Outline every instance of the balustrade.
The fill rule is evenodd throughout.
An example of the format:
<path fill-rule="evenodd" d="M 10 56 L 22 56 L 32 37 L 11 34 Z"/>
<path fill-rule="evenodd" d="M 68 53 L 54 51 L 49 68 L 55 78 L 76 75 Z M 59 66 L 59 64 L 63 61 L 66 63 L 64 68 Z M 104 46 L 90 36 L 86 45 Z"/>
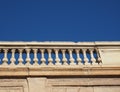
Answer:
<path fill-rule="evenodd" d="M 0 42 L 0 76 L 48 76 L 69 76 L 92 75 L 120 75 L 120 58 L 119 60 L 120 54 L 120 42 L 80 42 L 76 43 L 72 42 Z"/>
<path fill-rule="evenodd" d="M 64 48 L 59 48 L 59 45 L 56 49 L 52 48 L 28 48 L 30 47 L 26 48 L 1 48 L 0 51 L 1 51 L 0 53 L 2 56 L 2 54 L 4 55 L 3 58 L 0 56 L 1 61 L 0 62 L 1 62 L 0 66 L 4 65 L 8 65 L 8 66 L 12 65 L 13 67 L 13 65 L 20 66 L 18 65 L 27 66 L 25 65 L 30 66 L 35 66 L 33 65 L 42 66 L 44 65 L 49 66 L 53 66 L 57 65 L 60 66 L 64 65 L 66 66 L 70 66 L 77 65 L 75 66 L 84 65 L 88 65 L 99 64 L 101 63 L 101 59 L 98 51 L 96 48 L 89 48 L 91 49 L 87 48 L 88 49 L 84 48 L 66 48 L 68 47 Z M 18 56 L 20 57 L 16 58 L 16 54 L 20 55 Z M 33 54 L 33 58 L 29 55 L 32 54 Z M 8 59 L 8 54 L 10 54 L 9 58 Z M 60 57 L 60 54 L 62 54 L 62 57 Z M 45 58 L 45 54 L 47 55 Z M 68 53 L 68 57 L 66 56 Z M 33 63 L 33 64 L 31 63 L 32 61 Z M 22 56 L 25 55 L 24 57 Z M 40 55 L 39 57 L 37 56 Z M 53 56 L 54 54 L 54 58 Z M 19 63 L 16 63 L 17 62 Z"/>

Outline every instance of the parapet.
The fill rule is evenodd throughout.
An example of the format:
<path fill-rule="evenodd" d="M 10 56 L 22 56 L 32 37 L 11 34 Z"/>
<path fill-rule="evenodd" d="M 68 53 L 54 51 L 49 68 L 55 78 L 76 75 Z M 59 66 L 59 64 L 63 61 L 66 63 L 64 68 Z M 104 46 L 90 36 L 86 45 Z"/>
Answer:
<path fill-rule="evenodd" d="M 0 76 L 85 76 L 87 75 L 91 76 L 96 75 L 120 75 L 120 42 L 72 42 L 51 42 L 45 41 L 47 42 L 0 42 Z"/>

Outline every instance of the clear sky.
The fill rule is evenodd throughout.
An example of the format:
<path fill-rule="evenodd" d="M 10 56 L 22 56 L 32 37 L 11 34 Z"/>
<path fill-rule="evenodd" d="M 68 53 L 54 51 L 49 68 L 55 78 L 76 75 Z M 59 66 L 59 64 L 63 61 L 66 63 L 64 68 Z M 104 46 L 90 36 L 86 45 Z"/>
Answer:
<path fill-rule="evenodd" d="M 74 42 L 81 41 L 120 41 L 120 0 L 0 0 L 0 41 L 76 41 Z"/>

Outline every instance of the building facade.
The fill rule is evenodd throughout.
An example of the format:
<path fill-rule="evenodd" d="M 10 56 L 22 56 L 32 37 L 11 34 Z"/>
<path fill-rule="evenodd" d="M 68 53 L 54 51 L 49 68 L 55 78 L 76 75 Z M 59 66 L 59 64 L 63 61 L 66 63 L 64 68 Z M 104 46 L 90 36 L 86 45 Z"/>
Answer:
<path fill-rule="evenodd" d="M 76 42 L 78 43 L 72 42 L 0 42 L 0 92 L 120 92 L 120 42 Z"/>

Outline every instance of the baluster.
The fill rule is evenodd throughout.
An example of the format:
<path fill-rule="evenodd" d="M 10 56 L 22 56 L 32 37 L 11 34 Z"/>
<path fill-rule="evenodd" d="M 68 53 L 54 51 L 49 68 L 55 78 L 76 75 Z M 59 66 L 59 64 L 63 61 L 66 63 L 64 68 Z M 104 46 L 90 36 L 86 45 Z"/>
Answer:
<path fill-rule="evenodd" d="M 27 56 L 26 59 L 26 65 L 30 65 L 30 60 L 31 62 L 30 55 L 30 50 L 32 49 L 26 49 Z"/>
<path fill-rule="evenodd" d="M 0 50 L 0 55 L 1 53 L 1 48 Z M 1 62 L 1 56 L 0 58 L 0 62 Z M 0 64 L 0 65 L 1 65 L 2 64 Z"/>
<path fill-rule="evenodd" d="M 70 64 L 71 65 L 76 65 L 74 61 L 75 61 L 72 54 L 73 49 L 69 49 L 68 52 L 69 50 L 70 60 L 69 58 Z"/>
<path fill-rule="evenodd" d="M 88 51 L 86 49 L 82 49 L 83 53 L 83 55 L 84 59 L 83 59 L 85 64 L 88 65 L 88 61 L 89 61 L 86 55 L 86 51 Z"/>
<path fill-rule="evenodd" d="M 96 59 L 94 57 L 93 52 L 94 50 L 93 49 L 89 49 L 90 53 L 90 55 L 91 59 L 90 59 L 92 64 L 96 64 Z"/>
<path fill-rule="evenodd" d="M 38 63 L 37 52 L 38 50 L 37 49 L 33 49 L 34 55 L 34 60 L 33 58 L 34 64 L 35 65 L 40 65 Z"/>
<path fill-rule="evenodd" d="M 3 61 L 3 65 L 8 65 L 7 61 L 8 63 L 7 52 L 8 54 L 8 49 L 3 49 L 4 53 L 4 57 L 2 61 Z"/>
<path fill-rule="evenodd" d="M 79 53 L 79 49 L 74 50 L 76 51 L 77 59 L 78 65 L 82 65 L 82 59 L 80 57 Z"/>
<path fill-rule="evenodd" d="M 99 53 L 98 49 L 96 49 L 97 56 L 97 60 L 100 65 L 102 64 L 102 60 Z"/>
<path fill-rule="evenodd" d="M 18 60 L 19 64 L 17 65 L 24 65 L 22 64 L 23 60 L 22 55 L 23 49 L 18 49 L 19 53 L 19 56 Z"/>
<path fill-rule="evenodd" d="M 51 58 L 51 54 L 52 50 L 51 49 L 47 49 L 48 53 L 48 59 L 49 65 L 53 65 L 52 61 L 53 62 L 52 56 Z"/>
<path fill-rule="evenodd" d="M 94 57 L 93 52 L 94 50 L 93 49 L 89 49 L 90 53 L 90 55 L 91 59 L 90 59 L 92 64 L 96 64 L 96 59 Z"/>
<path fill-rule="evenodd" d="M 67 60 L 65 53 L 66 50 L 64 49 L 60 51 L 62 51 L 63 59 L 62 57 L 63 65 L 68 65 Z"/>
<path fill-rule="evenodd" d="M 42 65 L 46 65 L 46 59 L 44 57 L 44 52 L 45 50 L 44 49 L 40 49 L 41 53 L 41 63 Z"/>
<path fill-rule="evenodd" d="M 15 49 L 13 49 L 11 50 L 12 54 L 10 61 L 11 61 L 11 65 L 15 65 L 15 60 L 16 62 L 15 55 Z"/>
<path fill-rule="evenodd" d="M 55 57 L 56 65 L 61 65 L 59 55 L 58 56 L 59 49 L 54 49 L 56 57 L 56 59 Z"/>

